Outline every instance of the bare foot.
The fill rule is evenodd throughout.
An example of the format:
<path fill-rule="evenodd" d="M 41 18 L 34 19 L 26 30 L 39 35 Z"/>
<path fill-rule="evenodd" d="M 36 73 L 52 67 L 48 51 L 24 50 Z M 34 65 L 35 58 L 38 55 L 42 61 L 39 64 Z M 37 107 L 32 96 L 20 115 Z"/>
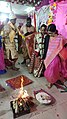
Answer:
<path fill-rule="evenodd" d="M 49 83 L 46 85 L 49 89 L 51 88 L 53 84 Z"/>

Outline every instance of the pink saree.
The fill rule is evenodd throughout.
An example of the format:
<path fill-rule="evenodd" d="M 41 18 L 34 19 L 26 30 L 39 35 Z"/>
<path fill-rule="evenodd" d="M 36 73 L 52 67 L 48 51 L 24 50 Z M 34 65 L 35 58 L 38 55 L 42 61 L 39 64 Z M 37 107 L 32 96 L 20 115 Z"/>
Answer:
<path fill-rule="evenodd" d="M 49 45 L 47 53 L 46 58 L 44 61 L 44 62 L 46 69 L 44 72 L 44 75 L 45 77 L 48 81 L 49 82 L 53 84 L 54 83 L 58 80 L 64 80 L 62 79 L 67 78 L 67 55 L 64 54 L 67 54 L 67 47 L 65 48 L 66 47 L 62 47 L 67 43 L 67 39 L 66 41 L 61 35 L 58 35 L 56 38 L 52 39 L 50 37 Z M 61 54 L 62 58 L 60 56 Z M 63 61 L 62 59 L 63 57 Z"/>
<path fill-rule="evenodd" d="M 2 46 L 0 49 L 0 74 L 4 74 L 6 72 L 5 67 L 4 58 L 4 54 Z"/>
<path fill-rule="evenodd" d="M 2 41 L 1 43 L 2 36 L 0 36 L 0 74 L 4 74 L 6 72 L 5 68 L 4 57 L 4 52 L 2 46 Z"/>
<path fill-rule="evenodd" d="M 0 51 L 0 70 L 6 69 L 5 68 L 4 59 L 4 55 L 3 48 L 1 48 Z"/>

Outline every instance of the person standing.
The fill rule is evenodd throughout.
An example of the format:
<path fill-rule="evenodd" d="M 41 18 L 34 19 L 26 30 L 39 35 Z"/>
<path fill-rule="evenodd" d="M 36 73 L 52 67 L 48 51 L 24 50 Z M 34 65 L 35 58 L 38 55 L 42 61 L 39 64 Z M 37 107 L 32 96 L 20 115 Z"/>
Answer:
<path fill-rule="evenodd" d="M 55 24 L 50 24 L 48 27 L 48 32 L 50 36 L 49 44 L 45 60 L 44 61 L 45 68 L 46 68 L 44 72 L 44 76 L 48 82 L 48 88 L 51 88 L 53 84 L 54 84 L 58 81 L 61 81 L 62 84 L 65 80 L 66 79 L 67 81 L 67 41 L 63 36 L 58 34 L 56 28 Z"/>
<path fill-rule="evenodd" d="M 0 74 L 2 74 L 6 73 L 5 63 L 4 60 L 4 53 L 2 45 L 2 36 L 0 34 Z"/>
<path fill-rule="evenodd" d="M 42 24 L 40 28 L 40 32 L 38 34 L 37 32 L 34 38 L 34 51 L 32 55 L 30 66 L 30 73 L 34 73 L 32 74 L 36 77 L 40 77 L 43 73 L 44 66 L 43 63 L 44 58 L 45 60 L 47 50 L 48 48 L 49 39 L 49 35 L 47 33 L 47 26 L 44 24 Z"/>
<path fill-rule="evenodd" d="M 15 64 L 18 58 L 17 51 L 16 50 L 14 38 L 15 38 L 16 32 L 18 32 L 16 25 L 15 26 L 16 21 L 16 17 L 14 13 L 12 11 L 9 15 L 9 22 L 4 26 L 3 31 L 4 42 L 5 48 L 6 57 L 5 60 L 6 68 L 7 66 L 12 68 L 12 69 L 17 71 L 18 70 L 20 69 L 18 68 L 17 67 L 16 69 Z"/>
<path fill-rule="evenodd" d="M 31 59 L 31 56 L 33 51 L 34 41 L 34 37 L 35 35 L 34 34 L 36 31 L 34 27 L 33 25 L 32 27 L 31 18 L 29 17 L 28 16 L 26 20 L 26 24 L 24 27 L 24 24 L 21 28 L 21 31 L 25 37 L 26 38 L 22 40 L 22 51 L 24 60 L 21 64 L 27 63 L 26 62 L 27 59 Z"/>

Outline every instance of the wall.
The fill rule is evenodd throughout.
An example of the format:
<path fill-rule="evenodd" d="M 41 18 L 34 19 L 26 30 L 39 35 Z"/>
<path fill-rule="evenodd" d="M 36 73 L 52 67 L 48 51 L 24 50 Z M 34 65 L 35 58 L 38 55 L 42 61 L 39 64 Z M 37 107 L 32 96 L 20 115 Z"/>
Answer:
<path fill-rule="evenodd" d="M 41 7 L 36 13 L 36 23 L 37 29 L 38 31 L 40 27 L 43 23 L 46 24 L 47 24 L 48 17 L 49 11 L 49 5 L 48 5 Z"/>
<path fill-rule="evenodd" d="M 63 2 L 58 3 L 57 10 L 56 19 L 55 23 L 60 34 L 61 34 L 65 37 L 67 38 L 67 0 L 65 1 L 61 1 Z"/>

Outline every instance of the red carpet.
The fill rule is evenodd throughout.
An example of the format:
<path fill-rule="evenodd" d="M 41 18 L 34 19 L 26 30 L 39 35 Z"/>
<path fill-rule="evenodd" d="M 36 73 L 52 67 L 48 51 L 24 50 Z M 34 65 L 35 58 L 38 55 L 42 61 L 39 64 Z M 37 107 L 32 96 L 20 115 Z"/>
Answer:
<path fill-rule="evenodd" d="M 23 82 L 24 80 L 23 85 L 24 86 L 28 85 L 34 81 L 31 80 L 27 77 L 23 75 L 21 75 L 21 76 L 18 76 L 18 77 L 7 80 L 6 82 L 11 88 L 16 89 L 21 87 L 21 77 L 22 76 L 23 78 Z"/>
<path fill-rule="evenodd" d="M 0 92 L 6 91 L 5 90 L 1 85 L 0 83 Z"/>

